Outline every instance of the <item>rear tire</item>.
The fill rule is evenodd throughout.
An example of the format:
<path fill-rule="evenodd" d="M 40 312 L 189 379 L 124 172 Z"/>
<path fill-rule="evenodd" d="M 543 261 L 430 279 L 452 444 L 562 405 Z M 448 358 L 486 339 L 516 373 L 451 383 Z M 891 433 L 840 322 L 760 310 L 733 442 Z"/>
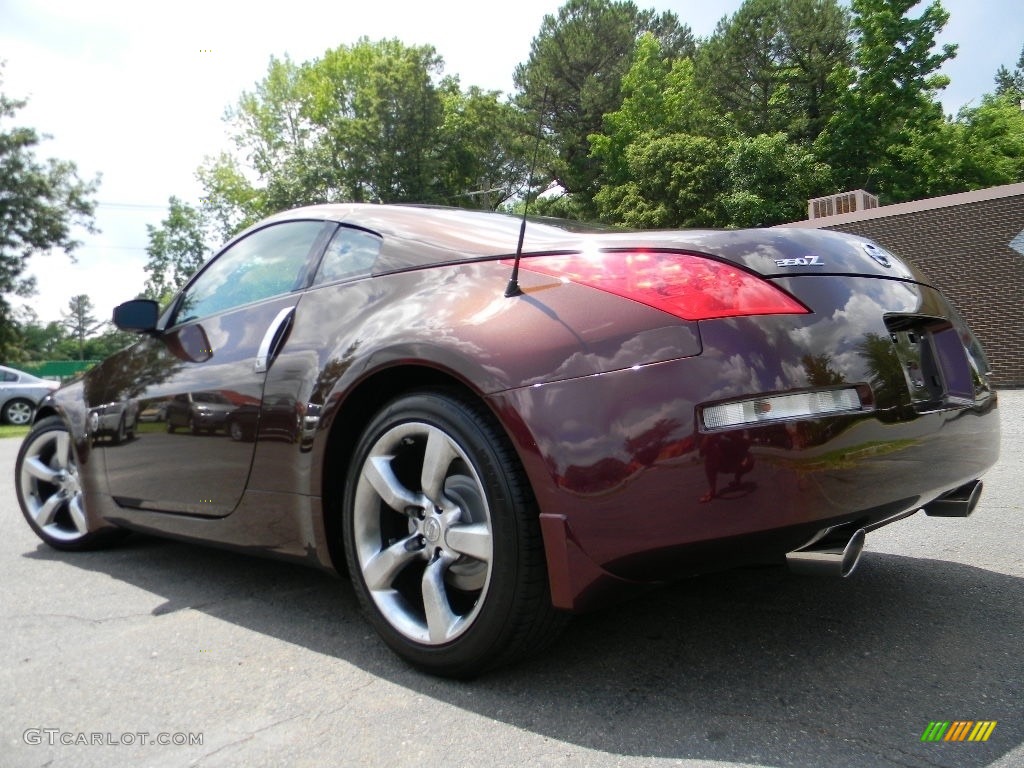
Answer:
<path fill-rule="evenodd" d="M 425 391 L 400 397 L 383 408 L 363 431 L 349 468 L 343 506 L 343 531 L 347 564 L 361 605 L 382 639 L 400 656 L 419 668 L 439 675 L 464 678 L 523 657 L 552 641 L 566 620 L 551 604 L 536 504 L 515 451 L 489 411 L 475 401 L 443 391 Z"/>
<path fill-rule="evenodd" d="M 112 445 L 118 445 L 124 442 L 127 437 L 127 433 L 125 417 L 123 414 L 119 421 L 116 431 L 111 439 Z"/>

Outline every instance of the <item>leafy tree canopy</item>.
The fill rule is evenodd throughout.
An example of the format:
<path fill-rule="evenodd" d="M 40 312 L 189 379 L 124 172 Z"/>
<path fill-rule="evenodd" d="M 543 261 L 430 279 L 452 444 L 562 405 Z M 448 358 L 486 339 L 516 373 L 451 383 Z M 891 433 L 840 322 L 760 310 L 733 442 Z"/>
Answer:
<path fill-rule="evenodd" d="M 9 294 L 27 296 L 34 292 L 34 282 L 23 275 L 30 257 L 36 253 L 58 248 L 71 256 L 80 243 L 71 233 L 76 224 L 94 233 L 93 219 L 95 204 L 93 196 L 99 183 L 98 177 L 90 181 L 79 180 L 75 163 L 51 158 L 41 161 L 36 155 L 36 148 L 44 137 L 31 128 L 11 125 L 10 122 L 27 102 L 10 98 L 0 91 L 0 359 L 14 356 L 18 340 L 18 323 L 5 296 Z M 0 86 L 2 86 L 2 65 L 0 65 Z"/>
<path fill-rule="evenodd" d="M 995 95 L 1006 98 L 1018 104 L 1024 99 L 1024 46 L 1022 46 L 1021 53 L 1017 61 L 1015 69 L 1011 72 L 1004 66 L 1000 66 L 995 76 L 995 82 L 996 86 Z"/>
<path fill-rule="evenodd" d="M 272 57 L 265 78 L 227 113 L 238 154 L 208 159 L 197 174 L 207 193 L 204 207 L 224 235 L 269 213 L 296 206 L 330 201 L 443 203 L 471 207 L 495 207 L 514 195 L 523 181 L 527 157 L 519 112 L 499 99 L 499 93 L 473 88 L 463 92 L 457 78 L 443 76 L 443 61 L 432 46 L 408 46 L 395 39 L 372 42 L 364 38 L 353 45 L 328 50 L 322 57 L 302 64 Z"/>
<path fill-rule="evenodd" d="M 149 243 L 146 249 L 149 258 L 144 268 L 148 276 L 144 289 L 144 295 L 163 303 L 169 300 L 202 265 L 207 257 L 205 222 L 202 213 L 172 195 L 169 199 L 169 213 L 158 228 L 147 224 Z"/>
<path fill-rule="evenodd" d="M 700 47 L 697 57 L 697 74 L 707 103 L 715 105 L 735 123 L 736 129 L 745 135 L 782 132 L 799 141 L 813 141 L 838 107 L 840 85 L 830 77 L 835 69 L 853 65 L 850 14 L 835 0 L 746 0 L 733 16 L 720 20 L 713 35 Z"/>
<path fill-rule="evenodd" d="M 834 81 L 843 85 L 840 107 L 831 117 L 817 144 L 818 153 L 835 168 L 841 189 L 872 189 L 889 203 L 924 195 L 903 179 L 908 148 L 941 130 L 944 115 L 937 95 L 948 83 L 948 77 L 938 73 L 940 66 L 955 55 L 956 45 L 947 44 L 938 49 L 936 39 L 950 17 L 938 0 L 934 0 L 916 17 L 908 15 L 918 4 L 918 0 L 851 0 L 855 41 L 854 66 L 833 72 Z"/>
<path fill-rule="evenodd" d="M 633 54 L 637 39 L 647 32 L 654 36 L 667 57 L 691 57 L 696 47 L 690 28 L 669 12 L 658 15 L 652 10 L 641 11 L 631 0 L 568 0 L 555 15 L 545 15 L 540 31 L 532 42 L 529 59 L 515 69 L 514 80 L 519 93 L 518 104 L 530 113 L 543 113 L 543 124 L 556 155 L 550 169 L 552 177 L 567 191 L 578 194 L 581 202 L 590 200 L 600 171 L 599 163 L 590 154 L 589 135 L 601 132 L 605 114 L 616 111 L 622 103 L 621 80 L 633 63 Z"/>

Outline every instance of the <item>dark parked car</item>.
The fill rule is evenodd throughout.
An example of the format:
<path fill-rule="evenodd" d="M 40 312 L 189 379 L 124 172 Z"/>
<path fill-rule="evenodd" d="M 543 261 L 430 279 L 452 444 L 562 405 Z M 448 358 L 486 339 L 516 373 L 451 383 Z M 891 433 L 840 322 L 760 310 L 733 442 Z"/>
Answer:
<path fill-rule="evenodd" d="M 317 206 L 281 213 L 236 236 L 160 314 L 153 302 L 131 300 L 114 311 L 117 326 L 141 333 L 139 341 L 44 400 L 17 459 L 17 489 L 25 517 L 44 542 L 69 551 L 104 545 L 133 530 L 202 541 L 349 573 L 369 620 L 391 648 L 416 665 L 440 674 L 466 676 L 537 650 L 555 635 L 566 613 L 601 605 L 610 596 L 683 576 L 751 563 L 789 563 L 794 569 L 846 575 L 856 566 L 866 533 L 921 510 L 933 515 L 967 516 L 977 503 L 981 476 L 998 458 L 998 412 L 984 355 L 972 333 L 927 276 L 870 241 L 829 232 L 808 230 L 610 232 L 550 221 L 528 222 L 518 264 L 519 220 L 506 215 L 435 208 L 346 204 Z M 135 397 L 143 414 L 153 404 L 197 397 L 217 392 L 238 409 L 239 440 L 182 441 L 172 435 L 148 432 L 125 448 L 90 441 L 88 413 L 94 405 Z"/>
<path fill-rule="evenodd" d="M 31 424 L 33 414 L 40 400 L 48 394 L 60 386 L 59 382 L 39 378 L 28 373 L 5 366 L 0 366 L 0 422 L 18 426 Z"/>
<path fill-rule="evenodd" d="M 164 410 L 167 432 L 174 433 L 177 428 L 186 428 L 193 434 L 204 432 L 212 433 L 218 430 L 226 430 L 228 414 L 236 408 L 224 395 L 214 391 L 202 391 L 198 392 L 187 392 L 176 394 L 167 401 Z"/>

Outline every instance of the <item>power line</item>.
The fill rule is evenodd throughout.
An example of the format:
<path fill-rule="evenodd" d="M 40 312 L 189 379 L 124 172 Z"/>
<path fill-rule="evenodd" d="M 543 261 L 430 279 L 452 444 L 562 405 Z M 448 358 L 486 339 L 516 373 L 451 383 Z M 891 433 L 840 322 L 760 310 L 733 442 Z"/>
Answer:
<path fill-rule="evenodd" d="M 169 205 L 165 204 L 161 205 L 131 203 L 109 202 L 97 201 L 96 207 L 129 209 L 150 210 L 167 210 Z"/>
<path fill-rule="evenodd" d="M 129 246 L 107 245 L 92 245 L 84 244 L 77 247 L 76 250 L 94 249 L 107 250 L 127 250 L 142 251 L 146 250 L 147 246 Z"/>

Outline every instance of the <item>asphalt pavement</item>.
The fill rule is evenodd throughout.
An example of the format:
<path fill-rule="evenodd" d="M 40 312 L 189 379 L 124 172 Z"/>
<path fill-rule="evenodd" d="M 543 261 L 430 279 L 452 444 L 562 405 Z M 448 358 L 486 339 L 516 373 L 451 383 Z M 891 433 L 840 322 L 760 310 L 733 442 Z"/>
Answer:
<path fill-rule="evenodd" d="M 419 674 L 390 654 L 360 616 L 348 582 L 296 566 L 136 535 L 114 550 L 74 554 L 56 552 L 38 542 L 18 512 L 12 480 L 18 439 L 0 442 L 0 766 L 523 766 L 956 766 L 1024 767 L 1024 511 L 1020 491 L 1024 468 L 1024 390 L 1001 392 L 1002 456 L 972 518 L 934 519 L 921 514 L 871 534 L 858 572 L 847 580 L 794 576 L 780 569 L 745 570 L 693 579 L 574 621 L 560 641 L 543 656 L 470 682 L 451 682 Z M 929 722 L 996 721 L 986 742 L 921 742 Z"/>

